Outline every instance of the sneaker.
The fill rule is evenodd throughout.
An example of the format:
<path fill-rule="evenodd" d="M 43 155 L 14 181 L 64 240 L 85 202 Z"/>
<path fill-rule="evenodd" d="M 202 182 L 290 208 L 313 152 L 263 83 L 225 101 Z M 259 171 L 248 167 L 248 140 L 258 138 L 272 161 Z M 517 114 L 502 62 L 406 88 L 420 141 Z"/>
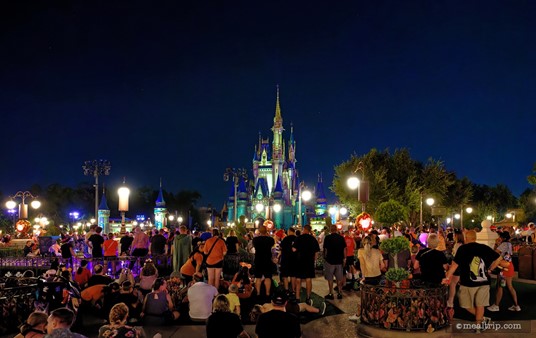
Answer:
<path fill-rule="evenodd" d="M 500 309 L 498 305 L 494 304 L 488 307 L 487 308 L 488 311 L 494 312 L 498 312 Z"/>
<path fill-rule="evenodd" d="M 325 299 L 329 300 L 333 300 L 334 298 L 333 294 L 329 293 L 331 294 L 326 295 L 325 298 Z"/>
<path fill-rule="evenodd" d="M 320 309 L 320 314 L 323 315 L 325 314 L 326 308 L 327 306 L 325 302 L 322 302 Z"/>
<path fill-rule="evenodd" d="M 353 315 L 347 318 L 351 321 L 358 321 L 360 317 L 356 314 Z"/>
<path fill-rule="evenodd" d="M 313 306 L 313 300 L 311 298 L 307 298 L 306 301 L 306 303 L 310 305 L 311 306 Z"/>
<path fill-rule="evenodd" d="M 508 308 L 509 311 L 513 311 L 517 312 L 521 311 L 521 309 L 519 305 L 514 305 Z"/>
<path fill-rule="evenodd" d="M 338 299 L 342 299 L 343 297 L 341 293 L 338 293 L 337 298 Z"/>

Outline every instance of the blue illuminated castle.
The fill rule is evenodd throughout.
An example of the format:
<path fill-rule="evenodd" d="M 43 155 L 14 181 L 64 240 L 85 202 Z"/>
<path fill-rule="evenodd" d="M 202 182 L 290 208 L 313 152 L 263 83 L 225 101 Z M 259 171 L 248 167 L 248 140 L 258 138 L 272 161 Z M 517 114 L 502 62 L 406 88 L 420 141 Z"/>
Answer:
<path fill-rule="evenodd" d="M 252 162 L 252 176 L 247 179 L 241 178 L 238 184 L 236 195 L 237 199 L 236 204 L 237 208 L 236 217 L 244 216 L 252 223 L 262 224 L 265 219 L 272 219 L 276 228 L 286 229 L 293 225 L 298 223 L 299 197 L 299 185 L 298 172 L 296 168 L 296 144 L 293 133 L 293 128 L 291 124 L 289 137 L 287 141 L 283 137 L 284 130 L 279 98 L 279 88 L 277 88 L 275 115 L 271 130 L 273 134 L 271 143 L 269 138 L 263 138 L 260 132 L 258 142 L 255 146 Z M 233 182 L 227 203 L 227 222 L 235 221 L 235 188 Z M 302 206 L 301 211 L 304 216 L 306 207 Z"/>

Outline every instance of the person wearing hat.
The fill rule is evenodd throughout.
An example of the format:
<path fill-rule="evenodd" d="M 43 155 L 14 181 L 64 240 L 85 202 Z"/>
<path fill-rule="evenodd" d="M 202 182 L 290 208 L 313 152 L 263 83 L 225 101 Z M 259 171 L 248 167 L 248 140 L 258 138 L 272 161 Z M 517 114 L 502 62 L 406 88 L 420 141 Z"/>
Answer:
<path fill-rule="evenodd" d="M 256 325 L 255 332 L 259 338 L 271 338 L 275 337 L 282 338 L 294 338 L 301 337 L 301 329 L 298 317 L 290 313 L 286 312 L 285 308 L 288 300 L 287 292 L 283 289 L 277 289 L 272 298 L 272 303 L 273 309 L 260 315 Z"/>

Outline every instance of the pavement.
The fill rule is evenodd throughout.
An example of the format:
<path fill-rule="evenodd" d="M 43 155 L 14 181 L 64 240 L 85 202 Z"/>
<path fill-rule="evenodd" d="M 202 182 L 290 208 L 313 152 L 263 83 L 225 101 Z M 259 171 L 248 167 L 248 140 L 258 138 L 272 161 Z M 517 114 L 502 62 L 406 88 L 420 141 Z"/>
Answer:
<path fill-rule="evenodd" d="M 303 338 L 332 338 L 375 337 L 400 337 L 415 338 L 415 336 L 425 336 L 429 338 L 468 337 L 468 333 L 459 333 L 454 329 L 456 325 L 472 324 L 469 320 L 463 319 L 466 315 L 463 309 L 456 308 L 455 318 L 452 326 L 431 333 L 414 331 L 408 332 L 382 329 L 372 327 L 348 320 L 349 316 L 355 312 L 360 302 L 359 293 L 354 291 L 343 291 L 343 299 L 337 299 L 328 301 L 344 313 L 340 314 L 320 317 L 302 325 Z M 487 337 L 500 338 L 504 337 L 513 338 L 521 338 L 536 337 L 536 305 L 531 305 L 531 301 L 536 293 L 536 281 L 515 279 L 520 283 L 525 283 L 532 287 L 524 288 L 525 292 L 518 295 L 525 317 L 529 311 L 530 320 L 516 320 L 513 312 L 510 320 L 492 322 L 493 328 L 485 332 L 480 336 Z M 186 337 L 191 338 L 206 337 L 205 325 L 178 325 L 178 326 L 144 327 L 148 338 L 152 337 L 159 332 L 163 338 L 172 337 Z M 328 294 L 327 282 L 321 277 L 313 279 L 313 292 L 321 296 Z M 81 333 L 90 338 L 98 338 L 98 323 L 90 323 Z M 252 337 L 256 337 L 254 325 L 245 325 L 245 329 Z M 494 313 L 486 312 L 486 316 L 494 317 Z M 522 325 L 520 330 L 514 326 L 517 326 Z M 504 298 L 503 302 L 508 301 Z"/>

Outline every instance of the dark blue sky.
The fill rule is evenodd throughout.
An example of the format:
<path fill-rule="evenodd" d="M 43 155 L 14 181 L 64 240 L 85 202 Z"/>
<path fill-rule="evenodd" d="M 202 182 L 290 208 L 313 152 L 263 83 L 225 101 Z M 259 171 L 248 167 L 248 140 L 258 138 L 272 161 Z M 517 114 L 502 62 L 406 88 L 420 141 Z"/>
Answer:
<path fill-rule="evenodd" d="M 363 154 L 374 148 L 409 148 L 413 158 L 424 162 L 430 157 L 444 161 L 446 168 L 479 184 L 505 184 L 517 195 L 529 186 L 526 180 L 536 159 L 536 26 L 534 1 L 269 1 L 216 2 L 192 1 L 115 1 L 3 2 L 0 6 L 0 102 L 3 163 L 0 167 L 0 191 L 9 195 L 34 183 L 75 185 L 86 180 L 80 168 L 84 160 L 103 158 L 112 161 L 112 175 L 104 180 L 115 189 L 124 175 L 131 186 L 152 185 L 156 190 L 161 176 L 168 191 L 197 190 L 203 195 L 203 202 L 221 207 L 230 189 L 221 176 L 227 166 L 251 168 L 251 159 L 259 131 L 268 137 L 273 121 L 276 83 L 280 85 L 282 114 L 287 134 L 293 122 L 301 177 L 311 187 L 321 172 L 328 187 L 331 183 L 334 166 L 348 159 L 352 153 Z"/>

